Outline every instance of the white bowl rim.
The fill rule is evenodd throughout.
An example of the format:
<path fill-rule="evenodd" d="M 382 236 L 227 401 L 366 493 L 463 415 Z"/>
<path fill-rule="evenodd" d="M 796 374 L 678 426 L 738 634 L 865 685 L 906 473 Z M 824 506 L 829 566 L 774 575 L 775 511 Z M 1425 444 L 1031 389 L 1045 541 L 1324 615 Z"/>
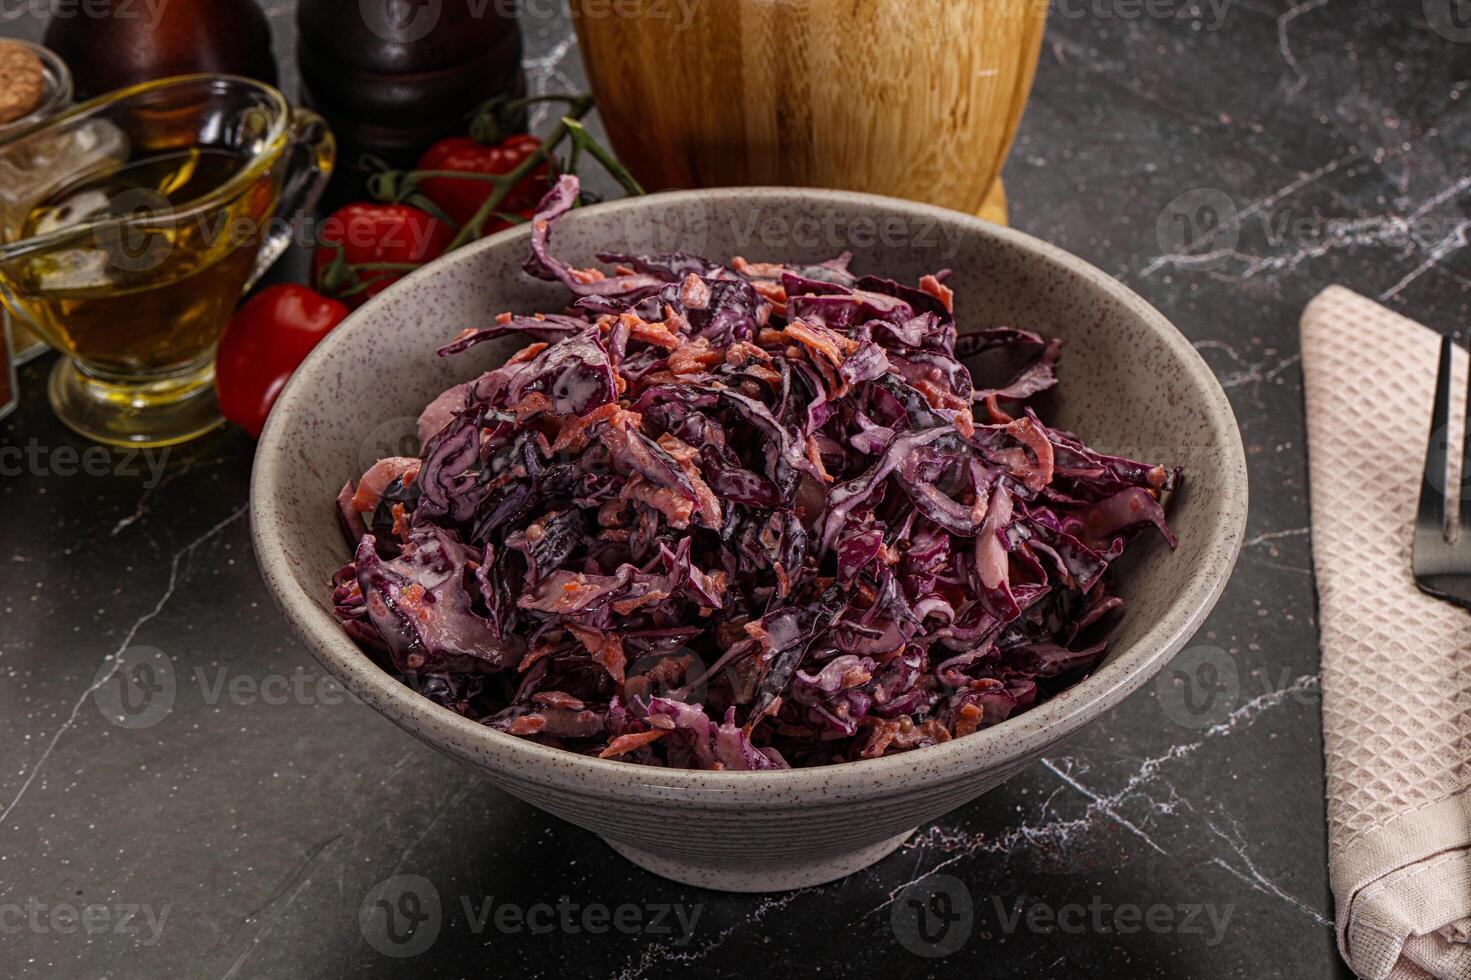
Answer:
<path fill-rule="evenodd" d="M 797 187 L 733 187 L 626 198 L 592 206 L 602 213 L 736 197 L 778 206 L 796 199 L 850 204 L 915 219 L 939 219 L 1000 240 L 1046 264 L 1084 280 L 1132 310 L 1151 327 L 1206 396 L 1213 441 L 1224 449 L 1225 484 L 1214 489 L 1205 553 L 1230 556 L 1212 567 L 1193 567 L 1164 613 L 1129 647 L 1111 656 L 1105 665 L 1052 698 L 991 728 L 909 752 L 825 766 L 766 771 L 711 771 L 657 767 L 575 753 L 491 729 L 432 702 L 378 667 L 298 583 L 288 569 L 280 536 L 276 493 L 281 481 L 283 431 L 293 403 L 311 400 L 308 378 L 333 350 L 349 345 L 374 308 L 407 283 L 429 281 L 451 266 L 474 262 L 480 254 L 530 239 L 529 225 L 507 229 L 451 253 L 406 277 L 359 309 L 317 346 L 285 387 L 258 443 L 251 483 L 251 525 L 257 560 L 274 601 L 320 662 L 356 693 L 371 695 L 382 714 L 429 742 L 474 745 L 481 765 L 545 785 L 626 798 L 663 799 L 693 798 L 710 805 L 761 803 L 772 808 L 811 806 L 813 798 L 858 798 L 886 795 L 917 780 L 929 789 L 1017 761 L 1070 735 L 1135 691 L 1189 640 L 1224 591 L 1239 554 L 1246 527 L 1248 484 L 1244 450 L 1233 411 L 1213 372 L 1186 337 L 1141 296 L 1089 263 L 1031 235 L 960 212 L 881 195 Z M 936 771 L 953 773 L 952 778 L 933 778 Z M 923 753 L 924 767 L 916 767 L 916 753 Z"/>

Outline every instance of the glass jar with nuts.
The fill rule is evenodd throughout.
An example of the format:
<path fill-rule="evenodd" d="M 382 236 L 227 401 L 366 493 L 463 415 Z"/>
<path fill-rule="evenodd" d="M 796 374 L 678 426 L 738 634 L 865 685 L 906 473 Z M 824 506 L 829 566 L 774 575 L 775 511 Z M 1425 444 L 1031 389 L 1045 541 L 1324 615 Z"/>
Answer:
<path fill-rule="evenodd" d="M 73 82 L 70 70 L 61 58 L 47 48 L 20 40 L 0 38 L 0 144 L 54 115 L 73 102 Z M 45 344 L 30 332 L 17 324 L 12 324 L 12 348 L 15 363 L 23 363 L 45 351 Z M 10 198 L 24 195 L 26 181 L 9 181 L 9 175 L 0 174 L 0 199 L 0 213 L 8 209 L 26 209 L 32 202 Z M 3 338 L 6 314 L 0 307 L 0 342 Z M 4 414 L 4 391 L 0 389 L 0 414 Z M 5 374 L 6 366 L 0 362 L 0 374 Z M 0 243 L 5 230 L 0 226 Z"/>

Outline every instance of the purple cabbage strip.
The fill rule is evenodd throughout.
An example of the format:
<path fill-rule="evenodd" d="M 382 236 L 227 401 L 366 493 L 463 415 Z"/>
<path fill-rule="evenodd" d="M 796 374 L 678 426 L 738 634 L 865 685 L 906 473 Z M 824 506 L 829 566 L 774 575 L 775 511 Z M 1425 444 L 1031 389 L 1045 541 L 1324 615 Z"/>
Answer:
<path fill-rule="evenodd" d="M 914 286 L 848 271 L 849 256 L 807 267 L 606 251 L 597 258 L 620 265 L 612 275 L 575 267 L 550 252 L 554 227 L 579 201 L 577 179 L 564 175 L 537 209 L 527 272 L 570 289 L 568 309 L 543 315 L 505 315 L 442 346 L 443 357 L 513 334 L 538 343 L 504 365 L 449 389 L 423 411 L 419 459 L 385 459 L 333 502 L 352 556 L 330 583 L 336 617 L 373 658 L 438 705 L 500 731 L 590 755 L 647 765 L 749 771 L 829 764 L 915 750 L 995 725 L 1055 695 L 1099 664 L 1124 601 L 1110 590 L 1109 566 L 1152 528 L 1173 548 L 1165 506 L 1183 477 L 1175 467 L 1098 452 L 1037 416 L 1025 401 L 1056 384 L 1061 343 L 1014 326 L 959 332 L 943 273 Z"/>

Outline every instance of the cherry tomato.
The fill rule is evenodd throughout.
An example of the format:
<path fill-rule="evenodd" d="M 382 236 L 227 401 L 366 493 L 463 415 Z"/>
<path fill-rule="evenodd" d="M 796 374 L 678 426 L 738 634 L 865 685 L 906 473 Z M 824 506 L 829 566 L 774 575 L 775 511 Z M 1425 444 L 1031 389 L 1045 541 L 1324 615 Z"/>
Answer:
<path fill-rule="evenodd" d="M 318 232 L 319 247 L 313 252 L 312 265 L 313 280 L 319 289 L 340 299 L 351 308 L 356 308 L 406 274 L 406 270 L 370 268 L 380 264 L 422 265 L 442 255 L 454 238 L 454 229 L 423 211 L 403 204 L 354 203 L 340 209 L 323 222 Z"/>
<path fill-rule="evenodd" d="M 219 342 L 216 363 L 216 388 L 223 415 L 258 438 L 273 404 L 290 377 L 316 344 L 350 313 L 346 305 L 300 284 L 279 284 L 265 288 L 239 308 L 226 327 Z"/>
<path fill-rule="evenodd" d="M 541 146 L 541 141 L 535 136 L 519 134 L 511 136 L 494 146 L 488 146 L 468 137 L 449 138 L 433 144 L 419 160 L 417 170 L 444 170 L 493 175 L 510 173 Z M 431 176 L 420 181 L 419 189 L 451 218 L 462 226 L 472 218 L 497 187 L 492 182 Z M 502 199 L 498 211 L 520 213 L 533 210 L 547 189 L 547 167 L 543 160 Z"/>

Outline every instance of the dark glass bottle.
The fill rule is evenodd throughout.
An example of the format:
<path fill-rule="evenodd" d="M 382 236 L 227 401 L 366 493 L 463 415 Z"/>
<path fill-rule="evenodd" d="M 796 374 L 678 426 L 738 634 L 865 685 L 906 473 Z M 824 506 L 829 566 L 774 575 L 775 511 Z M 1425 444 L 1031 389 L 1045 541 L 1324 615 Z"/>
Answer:
<path fill-rule="evenodd" d="M 88 98 L 137 83 L 173 75 L 203 72 L 239 74 L 275 84 L 277 77 L 268 20 L 255 0 L 172 0 L 159 4 L 90 0 L 84 12 L 57 13 L 48 24 L 44 43 L 71 65 L 78 99 Z"/>
<path fill-rule="evenodd" d="M 481 0 L 300 0 L 298 7 L 298 56 L 304 99 L 329 120 L 340 143 L 338 191 L 343 183 L 361 184 L 360 157 L 368 152 L 398 167 L 412 167 L 423 150 L 440 137 L 466 134 L 467 116 L 479 103 L 499 94 L 521 95 L 526 87 L 521 67 L 522 42 L 519 27 L 506 4 Z"/>

